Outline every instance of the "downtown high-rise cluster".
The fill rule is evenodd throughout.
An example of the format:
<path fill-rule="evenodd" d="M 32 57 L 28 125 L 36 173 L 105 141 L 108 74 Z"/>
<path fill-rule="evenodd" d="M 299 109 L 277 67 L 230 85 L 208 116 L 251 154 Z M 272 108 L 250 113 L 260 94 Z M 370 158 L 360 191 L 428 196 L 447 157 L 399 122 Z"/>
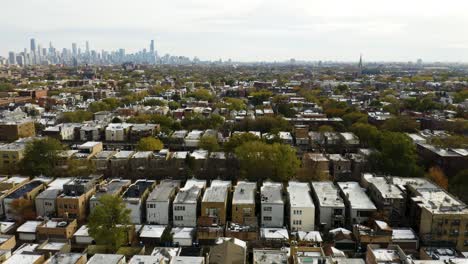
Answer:
<path fill-rule="evenodd" d="M 22 66 L 37 65 L 47 65 L 60 64 L 73 66 L 84 65 L 108 65 L 119 64 L 127 62 L 131 62 L 141 64 L 181 64 L 197 62 L 197 57 L 192 61 L 190 58 L 182 56 L 172 56 L 168 54 L 160 57 L 155 47 L 155 42 L 151 39 L 149 50 L 145 48 L 134 53 L 127 53 L 123 47 L 113 51 L 108 51 L 104 50 L 98 51 L 90 48 L 90 44 L 87 40 L 83 49 L 76 43 L 72 43 L 70 48 L 57 49 L 50 41 L 48 49 L 36 43 L 36 39 L 32 38 L 30 41 L 30 50 L 26 48 L 20 52 L 10 51 L 7 58 L 0 64 L 5 64 Z"/>

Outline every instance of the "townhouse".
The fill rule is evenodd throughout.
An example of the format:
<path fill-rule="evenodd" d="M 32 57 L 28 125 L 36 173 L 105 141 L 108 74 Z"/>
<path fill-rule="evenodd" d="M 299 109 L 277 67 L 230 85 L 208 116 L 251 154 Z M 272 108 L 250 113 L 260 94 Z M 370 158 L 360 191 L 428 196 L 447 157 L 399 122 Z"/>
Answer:
<path fill-rule="evenodd" d="M 284 204 L 285 204 L 283 196 L 283 184 L 279 183 L 271 182 L 264 182 L 261 188 L 260 193 L 261 210 L 260 208 L 261 219 L 260 221 L 262 227 L 284 227 Z"/>
<path fill-rule="evenodd" d="M 345 222 L 345 205 L 343 200 L 340 195 L 337 187 L 330 181 L 324 181 L 322 182 L 312 182 L 313 197 L 316 205 L 316 222 L 321 230 L 327 230 L 336 228 L 344 226 Z"/>
<path fill-rule="evenodd" d="M 368 220 L 377 210 L 376 206 L 374 204 L 367 195 L 362 187 L 356 182 L 339 182 L 338 185 L 346 206 L 346 225 L 350 226 L 354 224 L 360 224 Z"/>
<path fill-rule="evenodd" d="M 203 192 L 206 187 L 206 180 L 188 179 L 184 187 L 179 191 L 174 200 L 173 205 L 173 225 L 180 227 L 195 227 L 197 224 L 197 219 L 199 215 L 200 211 L 200 199 Z"/>
<path fill-rule="evenodd" d="M 172 209 L 173 201 L 180 187 L 181 182 L 177 180 L 163 180 L 160 184 L 155 187 L 151 193 L 150 193 L 146 202 L 146 222 L 152 224 L 164 225 L 168 225 L 172 220 Z"/>
<path fill-rule="evenodd" d="M 302 182 L 290 181 L 287 188 L 289 204 L 288 212 L 289 218 L 289 227 L 291 232 L 296 231 L 313 231 L 315 226 L 315 206 L 310 195 L 310 188 L 308 183 Z"/>
<path fill-rule="evenodd" d="M 126 208 L 130 210 L 130 219 L 131 223 L 136 224 L 140 224 L 144 222 L 146 214 L 145 209 L 145 203 L 148 196 L 152 188 L 155 186 L 156 182 L 152 180 L 140 179 L 128 187 L 126 191 L 122 194 L 123 201 L 125 204 Z"/>

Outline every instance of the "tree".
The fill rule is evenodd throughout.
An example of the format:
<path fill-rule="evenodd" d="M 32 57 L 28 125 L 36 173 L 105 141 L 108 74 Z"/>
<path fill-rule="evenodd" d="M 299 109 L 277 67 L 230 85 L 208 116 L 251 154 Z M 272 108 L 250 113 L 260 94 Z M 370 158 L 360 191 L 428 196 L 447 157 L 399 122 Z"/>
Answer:
<path fill-rule="evenodd" d="M 293 107 L 293 106 L 294 105 L 290 104 L 281 103 L 277 105 L 277 109 L 278 113 L 284 116 L 284 117 L 291 118 L 296 116 L 297 112 Z"/>
<path fill-rule="evenodd" d="M 400 117 L 396 117 L 390 118 L 384 122 L 383 126 L 382 124 L 382 129 L 394 132 L 407 132 L 409 133 L 416 132 L 419 125 L 418 124 L 415 120 L 407 116 L 398 116 Z"/>
<path fill-rule="evenodd" d="M 67 112 L 63 113 L 62 118 L 62 122 L 81 123 L 84 121 L 92 120 L 93 118 L 93 113 L 88 111 L 78 110 L 77 111 L 71 112 Z"/>
<path fill-rule="evenodd" d="M 352 126 L 353 124 L 357 122 L 362 123 L 367 123 L 367 115 L 363 113 L 359 112 L 351 112 L 342 116 L 343 121 L 345 126 L 348 127 Z"/>
<path fill-rule="evenodd" d="M 164 145 L 160 140 L 153 137 L 144 137 L 139 140 L 136 146 L 136 149 L 139 151 L 158 151 L 164 148 Z"/>
<path fill-rule="evenodd" d="M 74 159 L 69 159 L 66 163 L 66 165 L 61 168 L 56 168 L 54 175 L 58 177 L 77 177 L 92 174 L 96 172 L 96 168 L 95 163 L 90 160 Z"/>
<path fill-rule="evenodd" d="M 296 155 L 295 149 L 288 145 L 284 145 L 276 143 L 270 145 L 259 141 L 249 141 L 236 148 L 235 151 L 236 156 L 240 164 L 240 175 L 250 180 L 255 181 L 270 179 L 276 181 L 286 181 L 295 176 L 300 164 L 300 162 Z"/>
<path fill-rule="evenodd" d="M 380 136 L 377 148 L 379 151 L 372 154 L 369 158 L 369 160 L 373 169 L 382 173 L 394 175 L 413 177 L 419 177 L 423 175 L 423 171 L 417 164 L 416 148 L 409 137 L 402 133 L 394 132 L 383 132 Z"/>
<path fill-rule="evenodd" d="M 188 94 L 187 96 L 189 97 L 193 97 L 198 100 L 205 101 L 209 101 L 209 102 L 213 101 L 214 97 L 209 90 L 202 88 L 201 89 L 197 89 L 197 90 L 193 92 Z"/>
<path fill-rule="evenodd" d="M 198 147 L 202 149 L 208 150 L 210 152 L 214 152 L 219 150 L 220 148 L 217 138 L 214 136 L 204 136 L 200 139 Z"/>
<path fill-rule="evenodd" d="M 255 105 L 260 105 L 264 103 L 262 102 L 269 100 L 269 98 L 274 94 L 270 91 L 266 90 L 259 90 L 261 91 L 253 92 L 250 94 L 252 98 L 252 103 Z"/>
<path fill-rule="evenodd" d="M 227 152 L 234 152 L 236 148 L 240 146 L 246 142 L 253 141 L 261 141 L 261 139 L 255 135 L 251 133 L 245 132 L 247 133 L 238 134 L 231 136 L 231 137 L 228 142 L 227 141 L 224 145 L 224 150 Z"/>
<path fill-rule="evenodd" d="M 130 225 L 130 210 L 127 209 L 123 201 L 119 196 L 109 195 L 105 194 L 99 200 L 99 205 L 96 206 L 88 219 L 88 228 L 89 234 L 95 241 L 99 245 L 105 245 L 111 252 L 115 252 L 119 247 L 127 242 L 129 223 Z"/>
<path fill-rule="evenodd" d="M 318 128 L 318 132 L 322 133 L 329 132 L 333 132 L 334 130 L 335 129 L 331 126 L 327 125 L 323 125 Z"/>
<path fill-rule="evenodd" d="M 4 81 L 0 82 L 0 92 L 12 91 L 15 87 L 13 84 L 6 82 L 2 82 Z"/>
<path fill-rule="evenodd" d="M 369 124 L 360 123 L 356 123 L 351 126 L 351 131 L 357 135 L 359 137 L 361 145 L 368 147 L 376 147 L 379 140 L 380 135 L 380 131 L 374 126 Z"/>
<path fill-rule="evenodd" d="M 225 98 L 224 101 L 226 102 L 228 110 L 237 110 L 237 111 L 241 110 L 245 110 L 247 107 L 244 101 L 244 100 L 236 98 Z"/>
<path fill-rule="evenodd" d="M 41 175 L 53 175 L 53 173 L 59 157 L 58 155 L 60 151 L 65 150 L 61 143 L 58 140 L 48 137 L 43 139 L 37 139 L 27 144 L 25 150 L 24 157 L 21 161 L 19 166 L 21 171 L 24 175 L 30 175 L 34 176 Z"/>
<path fill-rule="evenodd" d="M 456 195 L 465 202 L 468 202 L 468 194 L 466 190 L 468 189 L 468 169 L 466 169 L 459 172 L 449 180 L 449 191 L 454 194 Z"/>
<path fill-rule="evenodd" d="M 437 167 L 431 167 L 425 176 L 430 180 L 437 184 L 438 185 L 442 188 L 446 190 L 448 189 L 448 179 L 443 172 L 440 167 L 436 166 Z"/>

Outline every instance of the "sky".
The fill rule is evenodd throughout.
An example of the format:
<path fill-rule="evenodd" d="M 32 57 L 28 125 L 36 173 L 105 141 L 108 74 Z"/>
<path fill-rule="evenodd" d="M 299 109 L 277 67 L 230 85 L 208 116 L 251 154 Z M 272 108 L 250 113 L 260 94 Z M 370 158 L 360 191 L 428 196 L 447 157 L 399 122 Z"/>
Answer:
<path fill-rule="evenodd" d="M 0 55 L 6 56 L 10 50 L 19 51 L 29 47 L 29 39 L 33 38 L 45 48 L 51 40 L 56 48 L 71 47 L 71 43 L 76 42 L 83 50 L 87 39 L 92 50 L 125 48 L 129 52 L 149 48 L 149 41 L 154 38 L 159 54 L 181 55 L 206 59 L 231 59 L 237 61 L 279 61 L 291 59 L 314 61 L 320 60 L 357 61 L 361 53 L 366 61 L 415 61 L 419 58 L 428 61 L 468 62 L 468 0 L 249 0 L 72 0 L 2 0 L 0 20 Z"/>

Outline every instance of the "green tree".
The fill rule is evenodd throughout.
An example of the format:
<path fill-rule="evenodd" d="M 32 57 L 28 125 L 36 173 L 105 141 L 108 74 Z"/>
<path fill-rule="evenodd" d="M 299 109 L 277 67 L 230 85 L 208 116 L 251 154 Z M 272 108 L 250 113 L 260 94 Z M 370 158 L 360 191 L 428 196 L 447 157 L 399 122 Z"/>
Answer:
<path fill-rule="evenodd" d="M 190 93 L 186 96 L 191 97 L 193 97 L 198 100 L 205 101 L 209 101 L 209 102 L 213 101 L 214 97 L 209 90 L 202 88 L 200 89 L 198 89 L 193 92 Z"/>
<path fill-rule="evenodd" d="M 261 91 L 253 92 L 249 95 L 252 97 L 252 103 L 255 105 L 261 105 L 264 101 L 268 101 L 269 99 L 273 94 L 271 91 L 265 90 L 259 90 Z"/>
<path fill-rule="evenodd" d="M 318 128 L 318 132 L 324 133 L 327 132 L 333 132 L 334 130 L 335 129 L 331 126 L 327 125 L 323 125 Z"/>
<path fill-rule="evenodd" d="M 456 175 L 449 179 L 449 191 L 457 196 L 465 202 L 465 203 L 468 202 L 468 191 L 467 193 L 468 187 L 468 168 L 457 173 Z"/>
<path fill-rule="evenodd" d="M 378 143 L 380 135 L 380 131 L 374 126 L 369 124 L 361 123 L 356 123 L 351 126 L 351 131 L 354 133 L 359 137 L 361 145 L 368 147 L 376 147 Z"/>
<path fill-rule="evenodd" d="M 84 121 L 92 120 L 93 118 L 93 113 L 88 111 L 78 110 L 77 111 L 71 112 L 67 112 L 63 113 L 62 118 L 61 117 L 62 122 L 81 123 Z"/>
<path fill-rule="evenodd" d="M 63 146 L 58 140 L 48 137 L 43 139 L 37 139 L 27 144 L 25 150 L 24 157 L 20 163 L 19 167 L 22 173 L 22 174 L 35 176 L 40 175 L 53 175 L 54 170 L 57 163 L 59 159 L 58 152 L 64 150 Z"/>
<path fill-rule="evenodd" d="M 409 133 L 416 132 L 419 126 L 417 122 L 413 119 L 407 116 L 398 116 L 400 117 L 396 117 L 390 118 L 384 122 L 383 126 L 382 124 L 382 129 L 387 130 L 393 132 L 407 132 Z"/>
<path fill-rule="evenodd" d="M 6 82 L 0 82 L 0 92 L 12 91 L 15 87 L 13 84 Z"/>
<path fill-rule="evenodd" d="M 367 123 L 367 115 L 363 113 L 359 112 L 351 112 L 342 116 L 343 121 L 345 126 L 348 127 L 352 126 L 353 124 L 358 122 L 361 123 Z"/>
<path fill-rule="evenodd" d="M 200 140 L 198 147 L 202 149 L 208 150 L 210 152 L 214 152 L 219 150 L 220 148 L 217 138 L 214 136 L 203 136 Z"/>
<path fill-rule="evenodd" d="M 269 144 L 258 141 L 249 141 L 236 148 L 235 153 L 240 165 L 240 175 L 250 180 L 255 181 L 270 179 L 276 181 L 286 181 L 294 177 L 300 165 L 300 162 L 296 155 L 295 149 L 288 145 L 284 145 L 276 143 L 272 144 Z"/>
<path fill-rule="evenodd" d="M 224 145 L 224 150 L 228 152 L 234 152 L 236 148 L 240 146 L 246 142 L 255 141 L 261 141 L 261 139 L 255 135 L 251 133 L 245 132 L 247 133 L 238 134 L 231 136 L 231 137 L 228 142 L 227 141 Z"/>
<path fill-rule="evenodd" d="M 139 140 L 136 146 L 136 149 L 139 151 L 158 151 L 164 148 L 164 146 L 162 142 L 160 140 L 153 137 L 144 137 Z"/>
<path fill-rule="evenodd" d="M 130 223 L 130 210 L 126 208 L 123 200 L 119 196 L 109 195 L 105 194 L 99 200 L 99 205 L 95 207 L 88 219 L 88 228 L 89 234 L 95 241 L 97 245 L 105 245 L 110 252 L 114 252 L 121 246 L 127 242 L 128 234 L 128 230 Z"/>
<path fill-rule="evenodd" d="M 394 132 L 383 132 L 380 136 L 378 147 L 378 151 L 372 154 L 369 158 L 369 160 L 373 169 L 382 173 L 393 175 L 412 177 L 419 177 L 423 175 L 423 171 L 417 164 L 417 158 L 415 146 L 409 137 L 402 133 Z"/>
<path fill-rule="evenodd" d="M 244 101 L 244 100 L 237 98 L 225 98 L 224 100 L 226 104 L 228 109 L 231 110 L 237 110 L 237 111 L 241 110 L 245 110 L 247 107 Z"/>

